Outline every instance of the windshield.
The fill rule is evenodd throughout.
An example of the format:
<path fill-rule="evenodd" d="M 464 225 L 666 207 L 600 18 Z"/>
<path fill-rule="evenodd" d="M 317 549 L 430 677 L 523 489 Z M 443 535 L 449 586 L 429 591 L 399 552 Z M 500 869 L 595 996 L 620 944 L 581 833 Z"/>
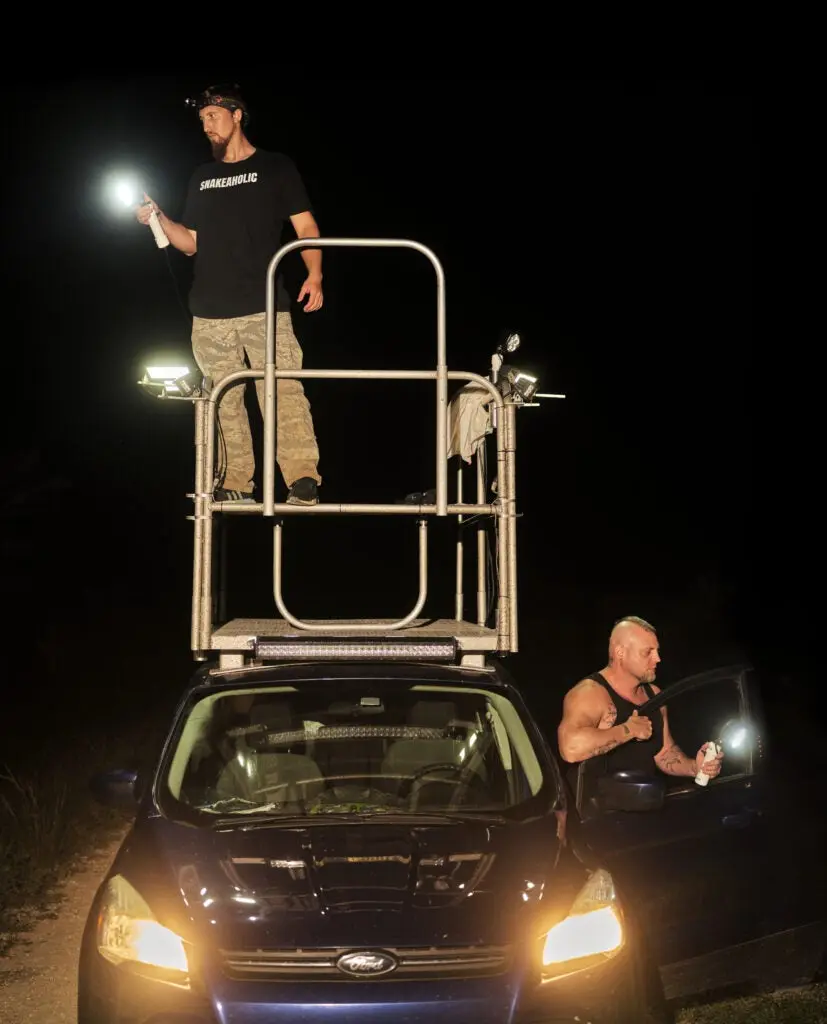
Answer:
<path fill-rule="evenodd" d="M 520 715 L 506 696 L 480 688 L 412 683 L 406 680 L 347 679 L 305 682 L 296 687 L 247 687 L 204 695 L 188 710 L 167 768 L 165 783 L 171 797 L 192 809 L 222 818 L 257 814 L 303 816 L 344 813 L 501 812 L 514 808 L 537 794 L 544 783 L 543 770 Z"/>

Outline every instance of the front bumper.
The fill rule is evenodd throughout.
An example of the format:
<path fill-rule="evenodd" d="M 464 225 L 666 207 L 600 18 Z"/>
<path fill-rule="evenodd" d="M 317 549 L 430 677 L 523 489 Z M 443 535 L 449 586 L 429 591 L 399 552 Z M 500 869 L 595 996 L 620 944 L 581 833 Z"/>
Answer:
<path fill-rule="evenodd" d="M 595 1024 L 641 1021 L 646 1018 L 639 984 L 640 970 L 628 949 L 609 962 L 539 985 L 518 969 L 495 977 L 470 979 L 295 982 L 228 979 L 221 971 L 207 972 L 187 990 L 117 968 L 98 957 L 90 958 L 80 974 L 81 1004 L 87 1016 L 80 1015 L 79 1024 L 333 1024 L 556 1024 L 587 1020 Z"/>

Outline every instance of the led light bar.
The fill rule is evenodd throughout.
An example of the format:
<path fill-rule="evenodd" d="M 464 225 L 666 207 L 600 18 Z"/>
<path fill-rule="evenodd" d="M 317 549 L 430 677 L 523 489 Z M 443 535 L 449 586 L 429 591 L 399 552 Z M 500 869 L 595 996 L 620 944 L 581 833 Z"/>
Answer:
<path fill-rule="evenodd" d="M 406 638 L 391 640 L 385 638 L 343 637 L 325 639 L 296 637 L 292 638 L 255 638 L 255 656 L 260 659 L 319 660 L 323 659 L 346 660 L 415 660 L 448 661 L 456 660 L 457 643 L 454 638 L 436 638 L 425 640 Z"/>

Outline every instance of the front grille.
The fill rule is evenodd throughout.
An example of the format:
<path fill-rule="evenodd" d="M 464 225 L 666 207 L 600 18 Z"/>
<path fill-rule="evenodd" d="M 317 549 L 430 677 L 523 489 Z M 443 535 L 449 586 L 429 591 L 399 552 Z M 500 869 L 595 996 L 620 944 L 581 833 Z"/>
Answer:
<path fill-rule="evenodd" d="M 494 976 L 507 972 L 511 965 L 511 948 L 507 946 L 465 946 L 461 947 L 369 947 L 370 953 L 389 953 L 396 961 L 395 968 L 379 976 L 361 975 L 355 978 L 339 969 L 337 962 L 342 955 L 363 951 L 368 947 L 348 947 L 313 949 L 302 949 L 221 951 L 223 970 L 228 977 L 237 980 L 251 979 L 281 981 L 341 981 L 352 980 L 380 983 L 406 979 L 454 979 Z"/>

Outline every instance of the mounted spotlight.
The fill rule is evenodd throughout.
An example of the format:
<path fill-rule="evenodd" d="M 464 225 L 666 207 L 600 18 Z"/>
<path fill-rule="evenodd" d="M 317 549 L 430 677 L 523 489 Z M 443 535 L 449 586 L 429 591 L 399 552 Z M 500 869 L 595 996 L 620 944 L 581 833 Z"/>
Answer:
<path fill-rule="evenodd" d="M 168 366 L 150 366 L 146 368 L 145 376 L 137 383 L 156 397 L 161 398 L 169 398 L 190 399 L 199 397 L 204 393 L 206 387 L 204 379 L 200 374 L 190 370 L 188 366 L 176 365 Z"/>
<path fill-rule="evenodd" d="M 520 334 L 513 332 L 508 334 L 505 338 L 497 347 L 496 351 L 500 356 L 514 352 L 520 347 L 521 341 Z"/>
<path fill-rule="evenodd" d="M 539 383 L 537 378 L 519 370 L 515 366 L 503 365 L 500 369 L 496 383 L 503 397 L 517 403 L 526 403 L 531 402 L 537 391 Z"/>

